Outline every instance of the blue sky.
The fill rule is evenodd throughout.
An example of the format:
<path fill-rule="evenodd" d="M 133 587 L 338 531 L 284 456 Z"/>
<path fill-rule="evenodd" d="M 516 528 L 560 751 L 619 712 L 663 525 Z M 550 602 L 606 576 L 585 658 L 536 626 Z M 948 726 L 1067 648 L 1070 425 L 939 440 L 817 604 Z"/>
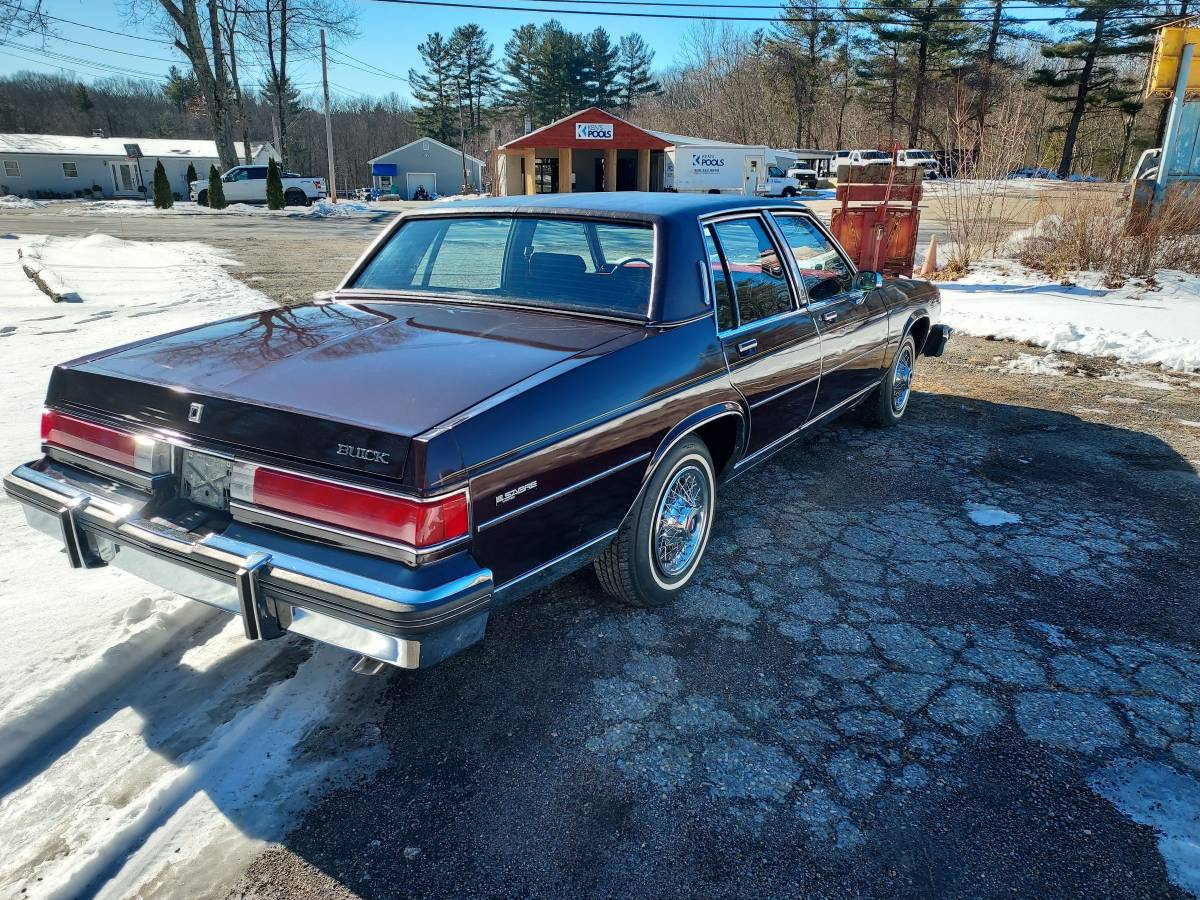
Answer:
<path fill-rule="evenodd" d="M 173 59 L 182 70 L 188 69 L 184 57 L 157 34 L 152 26 L 129 25 L 122 15 L 122 3 L 109 0 L 47 0 L 47 13 L 83 24 L 52 23 L 62 40 L 51 39 L 44 47 L 48 52 L 77 58 L 80 62 L 49 58 L 36 48 L 40 44 L 31 37 L 14 34 L 0 50 L 0 75 L 23 70 L 72 73 L 86 82 L 106 74 L 100 66 L 113 66 L 133 72 L 164 76 Z M 397 93 L 408 96 L 408 85 L 402 81 L 364 72 L 343 63 L 345 58 L 401 76 L 420 64 L 416 46 L 431 31 L 449 32 L 458 25 L 476 22 L 487 30 L 499 57 L 514 28 L 526 22 L 543 22 L 554 16 L 523 12 L 478 11 L 359 1 L 355 4 L 359 13 L 359 38 L 341 45 L 330 56 L 331 91 L 341 95 Z M 690 24 L 684 20 L 651 20 L 608 16 L 589 10 L 583 15 L 557 16 L 568 29 L 586 32 L 603 25 L 614 37 L 637 30 L 656 53 L 655 66 L 665 66 L 675 58 L 679 43 Z M 292 59 L 288 62 L 295 80 L 305 92 L 319 90 L 320 58 Z M 260 82 L 260 70 L 251 68 L 241 79 L 248 84 Z"/>

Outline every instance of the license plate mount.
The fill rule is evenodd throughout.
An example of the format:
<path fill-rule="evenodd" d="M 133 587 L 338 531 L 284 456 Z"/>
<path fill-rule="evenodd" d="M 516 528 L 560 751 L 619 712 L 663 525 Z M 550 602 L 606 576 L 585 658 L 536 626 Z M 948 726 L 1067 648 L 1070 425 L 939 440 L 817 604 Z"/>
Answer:
<path fill-rule="evenodd" d="M 184 449 L 182 459 L 180 493 L 183 498 L 202 506 L 219 510 L 228 510 L 232 467 L 232 461 L 222 457 L 197 451 Z"/>

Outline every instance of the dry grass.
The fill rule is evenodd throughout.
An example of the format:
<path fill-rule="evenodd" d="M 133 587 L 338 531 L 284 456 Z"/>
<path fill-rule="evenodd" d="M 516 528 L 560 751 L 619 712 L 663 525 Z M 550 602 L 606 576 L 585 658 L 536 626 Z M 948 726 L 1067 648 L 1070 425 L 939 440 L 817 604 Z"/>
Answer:
<path fill-rule="evenodd" d="M 1107 285 L 1118 286 L 1130 277 L 1151 277 L 1161 268 L 1200 273 L 1200 196 L 1176 197 L 1165 203 L 1154 221 L 1143 220 L 1129 228 L 1127 204 L 1111 197 L 1081 195 L 1041 218 L 1029 232 L 1015 240 L 1016 257 L 1024 265 L 1058 279 L 1079 271 L 1105 272 Z"/>

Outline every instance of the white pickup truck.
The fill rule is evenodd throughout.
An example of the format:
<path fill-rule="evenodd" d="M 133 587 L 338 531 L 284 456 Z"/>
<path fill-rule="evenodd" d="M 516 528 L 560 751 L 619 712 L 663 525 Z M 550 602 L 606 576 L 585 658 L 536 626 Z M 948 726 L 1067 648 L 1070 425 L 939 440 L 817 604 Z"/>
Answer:
<path fill-rule="evenodd" d="M 923 178 L 930 180 L 936 180 L 939 175 L 939 164 L 936 158 L 930 151 L 910 148 L 898 150 L 897 161 L 898 167 L 923 168 Z"/>
<path fill-rule="evenodd" d="M 221 176 L 226 203 L 267 203 L 266 190 L 268 165 L 242 165 L 230 169 Z M 327 188 L 323 179 L 302 177 L 291 173 L 281 173 L 285 206 L 310 205 L 315 200 L 327 197 Z M 208 178 L 192 182 L 190 186 L 190 198 L 203 207 L 208 205 Z"/>

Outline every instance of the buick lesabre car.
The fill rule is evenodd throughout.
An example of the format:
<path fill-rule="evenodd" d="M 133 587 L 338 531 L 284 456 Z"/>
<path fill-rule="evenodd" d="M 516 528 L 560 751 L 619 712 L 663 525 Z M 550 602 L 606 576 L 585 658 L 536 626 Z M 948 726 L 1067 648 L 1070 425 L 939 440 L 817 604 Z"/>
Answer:
<path fill-rule="evenodd" d="M 43 457 L 11 472 L 4 484 L 34 527 L 62 542 L 72 567 L 118 566 L 172 591 L 242 616 L 247 638 L 264 641 L 291 632 L 357 653 L 359 671 L 429 666 L 481 639 L 492 611 L 591 561 L 604 590 L 628 604 L 666 604 L 693 579 L 713 530 L 719 485 L 780 450 L 822 421 L 856 406 L 877 425 L 895 425 L 910 404 L 912 371 L 920 355 L 940 355 L 947 337 L 935 286 L 856 270 L 814 215 L 794 202 L 708 196 L 619 193 L 545 196 L 449 204 L 403 216 L 373 244 L 329 301 L 243 316 L 85 356 L 54 368 L 42 420 Z"/>

